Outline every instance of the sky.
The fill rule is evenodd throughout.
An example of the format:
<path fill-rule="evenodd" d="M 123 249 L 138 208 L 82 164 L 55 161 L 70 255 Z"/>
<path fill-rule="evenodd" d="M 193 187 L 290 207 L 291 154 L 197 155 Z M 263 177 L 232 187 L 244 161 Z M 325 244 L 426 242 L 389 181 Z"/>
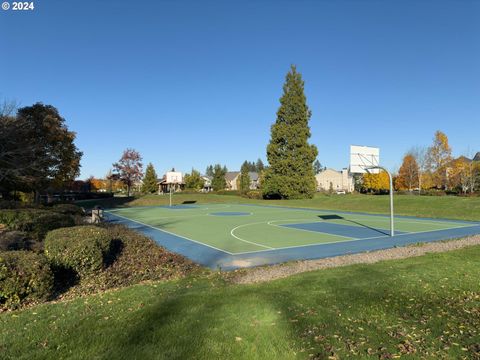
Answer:
<path fill-rule="evenodd" d="M 55 106 L 66 120 L 67 126 L 77 134 L 76 143 L 83 154 L 80 178 L 104 176 L 127 147 L 140 151 L 145 165 L 151 161 L 160 175 L 171 168 L 188 172 L 193 167 L 203 172 L 208 164 L 225 164 L 229 170 L 238 170 L 244 160 L 266 159 L 266 150 L 287 71 L 293 63 L 303 76 L 308 104 L 312 112 L 310 142 L 318 146 L 321 165 L 338 169 L 349 165 L 349 144 L 379 146 L 381 163 L 393 171 L 399 168 L 403 156 L 412 146 L 430 146 L 436 129 L 446 132 L 455 156 L 480 151 L 480 0 L 350 1 L 267 0 L 219 1 L 146 0 L 142 1 L 104 0 L 34 0 L 34 11 L 0 10 L 0 100 L 13 100 L 25 107 L 39 101 Z"/>

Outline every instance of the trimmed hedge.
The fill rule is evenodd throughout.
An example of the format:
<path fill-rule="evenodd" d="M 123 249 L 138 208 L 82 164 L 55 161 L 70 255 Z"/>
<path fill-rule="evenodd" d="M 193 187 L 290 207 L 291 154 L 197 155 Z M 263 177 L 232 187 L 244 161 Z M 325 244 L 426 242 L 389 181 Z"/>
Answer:
<path fill-rule="evenodd" d="M 263 195 L 261 191 L 259 190 L 248 190 L 244 195 L 244 197 L 246 197 L 250 199 L 262 199 L 263 197 Z"/>
<path fill-rule="evenodd" d="M 54 267 L 62 269 L 72 270 L 79 275 L 80 278 L 93 274 L 103 269 L 106 257 L 110 249 L 111 237 L 106 229 L 91 225 L 89 226 L 79 226 L 68 228 L 54 230 L 48 233 L 44 242 L 44 248 L 45 254 Z"/>
<path fill-rule="evenodd" d="M 0 234 L 0 251 L 26 250 L 29 250 L 32 243 L 28 236 L 25 232 L 13 231 L 2 231 Z"/>
<path fill-rule="evenodd" d="M 12 309 L 24 304 L 31 302 L 45 301 L 52 295 L 53 287 L 53 275 L 49 265 L 48 261 L 44 255 L 26 251 L 11 251 L 7 252 L 0 252 L 0 307 Z"/>
<path fill-rule="evenodd" d="M 57 204 L 52 207 L 52 210 L 59 213 L 73 215 L 82 215 L 84 214 L 84 210 L 80 207 L 76 205 L 72 204 Z"/>
<path fill-rule="evenodd" d="M 27 232 L 33 237 L 41 241 L 45 236 L 47 232 L 59 228 L 74 226 L 75 224 L 75 220 L 71 215 L 59 213 L 47 210 L 33 209 L 18 209 L 14 210 L 0 210 L 0 224 L 4 224 L 9 230 L 15 230 Z"/>

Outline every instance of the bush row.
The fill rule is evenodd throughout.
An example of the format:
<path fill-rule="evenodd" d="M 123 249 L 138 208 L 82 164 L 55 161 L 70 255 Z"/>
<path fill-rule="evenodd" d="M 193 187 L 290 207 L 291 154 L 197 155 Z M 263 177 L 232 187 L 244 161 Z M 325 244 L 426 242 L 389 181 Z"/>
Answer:
<path fill-rule="evenodd" d="M 5 209 L 0 211 L 0 224 L 3 224 L 7 229 L 27 232 L 32 237 L 37 240 L 42 240 L 45 236 L 47 232 L 58 228 L 74 226 L 76 221 L 72 215 L 58 212 L 41 209 Z"/>
<path fill-rule="evenodd" d="M 22 304 L 33 302 L 45 301 L 51 296 L 54 282 L 52 272 L 48 261 L 43 255 L 28 251 L 9 251 L 7 252 L 0 252 L 0 307 L 15 308 Z"/>
<path fill-rule="evenodd" d="M 14 308 L 27 303 L 46 300 L 53 294 L 53 290 L 65 289 L 75 284 L 68 292 L 73 295 L 89 293 L 109 288 L 129 285 L 145 280 L 155 280 L 166 279 L 185 275 L 196 269 L 197 265 L 179 255 L 171 253 L 160 247 L 151 239 L 123 226 L 115 225 L 106 225 L 100 226 L 84 225 L 50 231 L 43 242 L 45 252 L 17 251 L 25 247 L 27 241 L 24 232 L 10 232 L 7 237 L 11 239 L 9 245 L 2 249 L 15 251 L 0 251 L 0 308 Z"/>
<path fill-rule="evenodd" d="M 107 230 L 99 227 L 98 226 L 81 226 L 70 228 L 63 228 L 54 230 L 48 233 L 45 239 L 44 246 L 44 251 L 46 256 L 50 261 L 54 268 L 60 271 L 66 270 L 75 272 L 81 278 L 94 273 L 102 269 L 104 265 L 104 260 L 108 254 L 110 247 L 111 237 Z"/>

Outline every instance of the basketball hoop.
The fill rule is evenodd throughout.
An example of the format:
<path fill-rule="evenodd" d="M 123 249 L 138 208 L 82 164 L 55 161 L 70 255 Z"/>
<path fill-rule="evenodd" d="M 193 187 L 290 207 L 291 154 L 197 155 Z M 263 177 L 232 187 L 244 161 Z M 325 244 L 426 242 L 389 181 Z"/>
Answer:
<path fill-rule="evenodd" d="M 182 181 L 182 172 L 171 171 L 166 173 L 166 182 L 169 186 L 169 194 L 170 192 L 169 205 L 171 208 L 172 204 L 172 188 L 175 187 L 175 191 L 178 183 L 179 185 Z"/>
<path fill-rule="evenodd" d="M 394 237 L 394 218 L 393 195 L 393 179 L 391 173 L 387 169 L 380 165 L 380 152 L 379 148 L 375 147 L 362 146 L 350 145 L 350 172 L 358 174 L 372 173 L 377 174 L 382 170 L 388 174 L 389 180 L 390 209 L 390 236 Z"/>

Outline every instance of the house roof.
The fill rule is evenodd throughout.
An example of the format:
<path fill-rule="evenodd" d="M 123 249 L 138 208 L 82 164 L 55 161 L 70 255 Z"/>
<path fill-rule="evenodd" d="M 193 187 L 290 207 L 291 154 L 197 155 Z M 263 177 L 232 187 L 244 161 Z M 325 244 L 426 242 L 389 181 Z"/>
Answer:
<path fill-rule="evenodd" d="M 331 168 L 327 168 L 321 171 L 317 174 L 315 175 L 323 174 L 321 173 L 328 172 L 334 172 L 338 174 L 342 174 L 342 172 Z"/>
<path fill-rule="evenodd" d="M 231 172 L 227 172 L 225 175 L 225 179 L 228 181 L 231 181 L 235 179 L 238 175 L 241 172 L 235 171 Z"/>
<path fill-rule="evenodd" d="M 477 152 L 473 159 L 473 161 L 480 161 L 480 152 Z"/>
<path fill-rule="evenodd" d="M 459 157 L 455 160 L 460 160 L 464 161 L 468 163 L 472 162 L 472 159 L 470 159 L 462 155 L 462 156 Z"/>

